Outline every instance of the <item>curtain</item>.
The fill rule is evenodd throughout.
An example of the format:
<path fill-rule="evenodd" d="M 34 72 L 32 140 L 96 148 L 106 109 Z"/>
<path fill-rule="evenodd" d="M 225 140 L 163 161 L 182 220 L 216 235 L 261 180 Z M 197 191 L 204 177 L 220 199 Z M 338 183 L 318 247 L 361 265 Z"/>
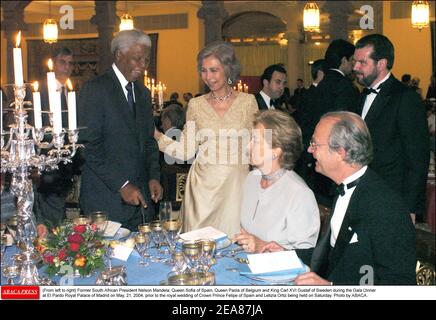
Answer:
<path fill-rule="evenodd" d="M 263 73 L 264 69 L 270 65 L 275 64 L 282 63 L 286 69 L 287 63 L 287 46 L 281 46 L 277 44 L 261 44 L 263 45 L 255 44 L 250 44 L 246 45 L 237 45 L 233 48 L 235 48 L 236 57 L 241 61 L 242 69 L 241 76 L 259 76 Z"/>

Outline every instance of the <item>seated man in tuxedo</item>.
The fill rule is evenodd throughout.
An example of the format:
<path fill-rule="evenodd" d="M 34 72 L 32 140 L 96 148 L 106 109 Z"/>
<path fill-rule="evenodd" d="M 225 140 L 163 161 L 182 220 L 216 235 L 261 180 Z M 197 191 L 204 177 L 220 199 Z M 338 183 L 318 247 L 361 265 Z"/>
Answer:
<path fill-rule="evenodd" d="M 372 143 L 367 126 L 358 115 L 348 112 L 331 112 L 323 116 L 316 127 L 309 149 L 316 160 L 316 171 L 331 178 L 336 184 L 340 184 L 337 197 L 326 230 L 313 252 L 310 263 L 311 271 L 298 276 L 295 280 L 296 285 L 403 285 L 416 283 L 415 276 L 416 257 L 415 246 L 415 230 L 407 208 L 400 197 L 373 171 L 367 166 L 372 159 Z M 271 242 L 262 248 L 262 251 L 274 251 L 283 250 L 277 243 Z"/>
<path fill-rule="evenodd" d="M 276 101 L 282 96 L 285 87 L 287 83 L 287 74 L 285 68 L 279 64 L 271 65 L 265 69 L 261 77 L 262 90 L 255 95 L 256 100 L 258 104 L 259 110 L 263 110 L 274 109 L 278 106 Z"/>

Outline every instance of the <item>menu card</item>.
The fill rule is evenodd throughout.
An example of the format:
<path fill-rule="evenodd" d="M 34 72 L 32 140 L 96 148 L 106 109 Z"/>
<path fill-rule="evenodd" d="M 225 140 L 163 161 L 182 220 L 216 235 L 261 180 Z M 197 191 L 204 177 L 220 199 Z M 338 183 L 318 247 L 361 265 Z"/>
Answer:
<path fill-rule="evenodd" d="M 256 254 L 251 254 L 247 255 L 249 262 L 249 267 L 253 275 L 254 274 L 260 274 L 287 270 L 291 271 L 294 270 L 303 269 L 304 266 L 294 250 L 284 251 L 268 253 Z"/>
<path fill-rule="evenodd" d="M 116 222 L 112 221 L 108 221 L 107 224 L 104 234 L 104 237 L 114 237 L 117 232 L 121 226 L 123 224 Z"/>
<path fill-rule="evenodd" d="M 227 238 L 227 234 L 210 226 L 207 227 L 195 230 L 185 233 L 181 234 L 180 237 L 183 240 L 187 241 L 191 241 L 203 239 L 213 239 L 217 242 L 218 242 Z"/>

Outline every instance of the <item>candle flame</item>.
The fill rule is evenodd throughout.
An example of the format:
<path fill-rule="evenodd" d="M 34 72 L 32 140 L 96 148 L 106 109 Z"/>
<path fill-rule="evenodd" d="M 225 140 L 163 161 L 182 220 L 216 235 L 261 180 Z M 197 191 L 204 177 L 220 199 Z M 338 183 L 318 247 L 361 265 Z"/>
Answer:
<path fill-rule="evenodd" d="M 147 74 L 148 74 L 146 69 L 144 72 L 144 74 L 147 78 Z"/>
<path fill-rule="evenodd" d="M 16 42 L 16 47 L 19 47 L 20 46 L 21 38 L 21 31 L 19 31 L 17 35 Z"/>
<path fill-rule="evenodd" d="M 39 88 L 39 84 L 38 81 L 36 81 L 33 83 L 34 91 L 37 92 Z"/>
<path fill-rule="evenodd" d="M 51 58 L 48 60 L 48 67 L 51 72 L 53 69 L 53 62 Z"/>
<path fill-rule="evenodd" d="M 66 82 L 67 86 L 69 90 L 69 91 L 73 91 L 73 87 L 71 82 L 69 78 L 68 78 Z"/>

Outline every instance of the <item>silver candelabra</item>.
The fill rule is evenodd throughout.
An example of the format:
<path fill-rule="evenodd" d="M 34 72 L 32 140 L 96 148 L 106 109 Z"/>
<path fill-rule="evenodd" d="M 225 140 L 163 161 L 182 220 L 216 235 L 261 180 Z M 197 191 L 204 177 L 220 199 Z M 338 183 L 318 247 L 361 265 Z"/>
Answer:
<path fill-rule="evenodd" d="M 62 129 L 60 133 L 55 133 L 52 126 L 40 128 L 35 128 L 27 123 L 27 105 L 31 105 L 31 102 L 25 101 L 26 89 L 25 85 L 14 85 L 14 94 L 15 100 L 11 105 L 14 114 L 15 122 L 10 127 L 8 132 L 1 132 L 1 173 L 9 172 L 12 174 L 11 191 L 17 198 L 17 215 L 18 219 L 17 234 L 17 246 L 21 252 L 24 260 L 20 276 L 20 284 L 25 285 L 41 284 L 35 262 L 36 256 L 33 242 L 37 236 L 36 227 L 36 222 L 33 212 L 34 193 L 30 174 L 37 169 L 39 175 L 44 171 L 56 170 L 61 162 L 65 164 L 71 162 L 78 148 L 83 146 L 78 144 L 78 130 L 68 130 Z M 44 142 L 45 134 L 51 134 L 52 142 Z M 67 132 L 69 144 L 65 144 L 64 137 Z M 41 150 L 48 150 L 47 154 L 41 154 Z M 5 136 L 9 136 L 6 143 Z M 51 120 L 53 114 L 49 113 Z"/>

